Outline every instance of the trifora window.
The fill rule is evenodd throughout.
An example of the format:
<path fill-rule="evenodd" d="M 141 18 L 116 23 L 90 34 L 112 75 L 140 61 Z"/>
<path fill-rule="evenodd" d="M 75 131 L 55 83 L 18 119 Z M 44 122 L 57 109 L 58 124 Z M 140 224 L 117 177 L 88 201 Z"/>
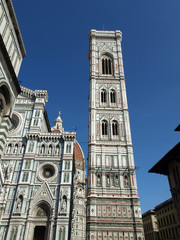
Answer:
<path fill-rule="evenodd" d="M 111 75 L 112 75 L 112 59 L 108 56 L 104 55 L 103 57 L 102 55 L 102 74 Z"/>

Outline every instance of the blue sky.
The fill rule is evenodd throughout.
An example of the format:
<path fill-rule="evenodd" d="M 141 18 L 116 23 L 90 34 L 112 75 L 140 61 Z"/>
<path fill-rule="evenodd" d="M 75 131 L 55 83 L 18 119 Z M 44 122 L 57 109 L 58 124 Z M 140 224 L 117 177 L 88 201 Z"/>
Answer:
<path fill-rule="evenodd" d="M 180 0 L 174 0 L 90 0 L 66 0 L 54 0 L 50 1 L 44 0 L 33 1 L 13 0 L 14 6 L 26 49 L 27 55 L 24 60 L 20 71 L 19 80 L 23 86 L 33 89 L 47 89 L 49 96 L 49 101 L 46 106 L 51 126 L 60 109 L 65 130 L 70 131 L 77 129 L 77 138 L 81 145 L 87 160 L 88 124 L 88 92 L 89 74 L 88 51 L 88 33 L 90 29 L 104 30 L 121 30 L 123 34 L 122 45 L 131 127 L 134 150 L 135 163 L 138 168 L 137 173 L 138 190 L 141 203 L 142 212 L 146 211 L 169 198 L 170 194 L 167 177 L 160 175 L 147 173 L 149 169 L 169 151 L 179 140 L 179 133 L 172 130 L 179 124 L 180 114 L 179 108 L 180 104 L 179 83 L 180 69 Z"/>

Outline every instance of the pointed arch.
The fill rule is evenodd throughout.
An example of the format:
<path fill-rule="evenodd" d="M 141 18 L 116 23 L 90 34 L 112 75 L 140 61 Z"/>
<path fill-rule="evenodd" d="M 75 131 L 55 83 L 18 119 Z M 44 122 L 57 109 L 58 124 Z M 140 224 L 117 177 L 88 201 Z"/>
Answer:
<path fill-rule="evenodd" d="M 101 58 L 101 74 L 104 75 L 113 75 L 113 57 L 109 55 L 111 54 L 107 53 L 104 53 L 103 55 L 102 53 L 100 60 Z"/>
<path fill-rule="evenodd" d="M 115 120 L 113 120 L 111 125 L 112 127 L 112 135 L 114 136 L 118 136 L 118 122 Z"/>
<path fill-rule="evenodd" d="M 115 104 L 116 102 L 116 91 L 113 89 L 111 89 L 110 92 L 110 102 L 111 104 Z"/>
<path fill-rule="evenodd" d="M 106 120 L 102 120 L 101 125 L 101 132 L 102 136 L 107 136 L 108 134 L 108 122 Z"/>
<path fill-rule="evenodd" d="M 101 102 L 102 104 L 107 102 L 107 92 L 103 87 L 103 90 L 102 88 L 100 92 L 100 96 Z"/>

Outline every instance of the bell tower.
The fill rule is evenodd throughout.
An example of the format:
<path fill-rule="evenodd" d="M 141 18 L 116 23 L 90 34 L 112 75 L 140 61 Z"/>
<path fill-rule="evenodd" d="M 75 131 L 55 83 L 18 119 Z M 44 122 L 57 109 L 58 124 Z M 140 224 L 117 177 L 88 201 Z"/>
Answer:
<path fill-rule="evenodd" d="M 121 46 L 122 34 L 120 31 L 103 31 L 91 30 L 89 34 L 89 59 L 90 63 L 89 90 L 89 125 L 88 160 L 88 184 L 87 207 L 87 239 L 94 239 L 119 240 L 130 239 L 140 240 L 144 239 L 140 205 L 137 189 L 133 152 L 128 109 L 125 82 L 123 63 Z"/>

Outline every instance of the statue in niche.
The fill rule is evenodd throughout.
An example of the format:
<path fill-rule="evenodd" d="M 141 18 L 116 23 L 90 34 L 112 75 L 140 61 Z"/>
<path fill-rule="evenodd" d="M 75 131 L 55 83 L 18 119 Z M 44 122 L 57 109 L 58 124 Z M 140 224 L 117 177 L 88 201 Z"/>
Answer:
<path fill-rule="evenodd" d="M 110 178 L 108 174 L 107 177 L 107 185 L 110 185 Z"/>
<path fill-rule="evenodd" d="M 118 176 L 116 174 L 115 179 L 115 186 L 118 186 L 119 182 L 118 180 Z"/>
<path fill-rule="evenodd" d="M 11 144 L 9 144 L 7 148 L 7 153 L 10 153 L 11 151 Z"/>
<path fill-rule="evenodd" d="M 23 199 L 22 195 L 20 195 L 17 200 L 16 211 L 19 212 L 21 211 L 22 207 Z"/>
<path fill-rule="evenodd" d="M 97 177 L 97 185 L 101 185 L 101 179 L 99 174 Z"/>
<path fill-rule="evenodd" d="M 128 186 L 129 184 L 129 179 L 127 174 L 125 174 L 124 177 L 124 186 Z"/>
<path fill-rule="evenodd" d="M 17 143 L 14 148 L 14 153 L 17 153 L 18 147 Z"/>
<path fill-rule="evenodd" d="M 48 150 L 48 154 L 52 154 L 52 146 L 50 145 Z"/>
<path fill-rule="evenodd" d="M 56 146 L 56 154 L 59 154 L 60 150 L 59 146 Z"/>
<path fill-rule="evenodd" d="M 23 153 L 24 151 L 24 147 L 25 149 L 24 143 L 21 148 L 21 151 L 19 152 Z"/>
<path fill-rule="evenodd" d="M 5 166 L 5 178 L 8 180 L 10 176 L 10 174 L 13 168 L 13 165 L 9 163 L 6 163 Z"/>
<path fill-rule="evenodd" d="M 61 202 L 61 210 L 62 212 L 66 212 L 66 207 L 67 209 L 66 202 L 66 197 L 64 196 Z"/>

